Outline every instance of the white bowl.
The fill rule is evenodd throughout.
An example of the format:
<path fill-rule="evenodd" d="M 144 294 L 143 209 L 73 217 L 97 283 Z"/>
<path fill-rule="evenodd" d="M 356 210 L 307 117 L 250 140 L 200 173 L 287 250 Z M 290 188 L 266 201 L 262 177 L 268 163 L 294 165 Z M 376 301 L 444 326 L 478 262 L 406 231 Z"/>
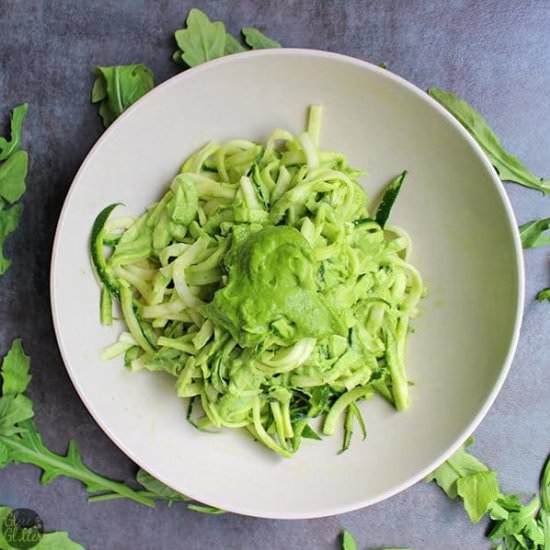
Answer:
<path fill-rule="evenodd" d="M 485 156 L 464 129 L 424 92 L 386 70 L 352 58 L 319 51 L 281 49 L 232 55 L 184 72 L 156 88 L 116 121 L 94 146 L 74 180 L 59 221 L 52 258 L 51 287 L 53 317 L 58 341 L 69 375 L 86 406 L 99 425 L 130 458 L 171 487 L 198 500 L 237 513 L 270 518 L 310 518 L 342 513 L 380 501 L 412 485 L 450 455 L 476 427 L 494 400 L 508 370 L 517 341 L 523 302 L 522 254 L 513 213 L 502 186 Z M 347 153 L 352 166 L 368 170 L 364 183 L 373 198 L 388 180 L 406 168 L 410 172 L 392 215 L 392 221 L 409 230 L 414 246 L 412 260 L 424 276 L 429 292 L 408 344 L 407 367 L 413 385 L 411 410 L 399 414 L 379 399 L 363 405 L 368 428 L 368 441 L 354 440 L 350 451 L 339 456 L 340 434 L 319 442 L 307 441 L 294 459 L 280 459 L 236 430 L 217 435 L 200 433 L 186 422 L 184 404 L 176 396 L 171 379 L 154 373 L 129 373 L 119 361 L 103 363 L 98 351 L 116 339 L 118 327 L 100 327 L 98 320 L 99 291 L 88 257 L 88 241 L 93 220 L 102 207 L 122 200 L 132 213 L 139 213 L 162 193 L 185 157 L 208 141 L 242 137 L 263 141 L 276 126 L 298 132 L 303 128 L 308 104 L 323 103 L 322 146 Z"/>

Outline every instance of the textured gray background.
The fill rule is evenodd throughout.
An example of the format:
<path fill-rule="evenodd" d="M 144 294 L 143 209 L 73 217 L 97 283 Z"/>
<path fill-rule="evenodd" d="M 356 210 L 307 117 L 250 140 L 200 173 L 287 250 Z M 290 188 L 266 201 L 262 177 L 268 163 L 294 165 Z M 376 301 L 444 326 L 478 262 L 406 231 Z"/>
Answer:
<path fill-rule="evenodd" d="M 50 250 L 58 215 L 75 171 L 102 130 L 95 108 L 89 104 L 93 65 L 144 62 L 152 68 L 159 83 L 180 70 L 170 60 L 173 31 L 180 27 L 190 7 L 202 7 L 212 18 L 221 18 L 235 34 L 242 25 L 254 24 L 287 46 L 327 49 L 376 62 L 387 62 L 391 70 L 424 88 L 435 85 L 449 89 L 469 100 L 485 114 L 507 147 L 525 161 L 537 173 L 550 175 L 550 101 L 550 2 L 542 0 L 419 1 L 300 1 L 286 0 L 168 1 L 0 0 L 0 115 L 4 121 L 10 107 L 25 100 L 31 104 L 24 140 L 32 159 L 23 223 L 7 249 L 15 260 L 12 269 L 0 281 L 0 352 L 4 353 L 13 337 L 20 335 L 33 359 L 33 381 L 29 390 L 35 404 L 38 425 L 50 447 L 62 452 L 69 437 L 77 439 L 90 466 L 119 479 L 132 479 L 135 468 L 94 423 L 73 390 L 59 356 L 50 318 L 48 284 Z M 409 545 L 418 550 L 490 548 L 484 537 L 485 524 L 470 526 L 459 503 L 450 502 L 436 487 L 422 483 L 381 504 L 329 519 L 291 522 L 260 520 L 233 515 L 210 517 L 190 512 L 180 505 L 149 510 L 127 501 L 89 505 L 79 483 L 61 478 L 45 488 L 38 484 L 38 470 L 21 464 L 0 471 L 0 502 L 11 506 L 33 508 L 41 514 L 48 529 L 65 529 L 91 550 L 162 549 L 336 549 L 338 533 L 346 526 L 356 535 L 361 549 L 387 545 Z M 548 252 L 543 249 L 526 253 L 527 301 L 522 336 L 510 376 L 491 411 L 477 431 L 476 454 L 497 470 L 504 489 L 527 494 L 536 490 L 539 471 L 550 449 L 550 361 L 547 349 L 550 331 L 550 306 L 532 303 L 536 291 L 550 282 Z M 508 191 L 520 222 L 549 214 L 550 198 L 509 184 Z"/>

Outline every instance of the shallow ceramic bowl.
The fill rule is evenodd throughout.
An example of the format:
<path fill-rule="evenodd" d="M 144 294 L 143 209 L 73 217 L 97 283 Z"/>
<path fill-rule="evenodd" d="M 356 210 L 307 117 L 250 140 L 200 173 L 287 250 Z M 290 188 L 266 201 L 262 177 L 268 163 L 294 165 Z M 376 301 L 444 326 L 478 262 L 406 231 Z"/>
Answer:
<path fill-rule="evenodd" d="M 284 49 L 232 55 L 188 71 L 159 86 L 120 117 L 95 145 L 75 178 L 61 214 L 53 252 L 51 279 L 53 317 L 59 344 L 70 377 L 91 414 L 107 434 L 131 459 L 171 487 L 200 501 L 238 513 L 271 518 L 311 518 L 341 513 L 381 501 L 418 481 L 452 453 L 474 429 L 490 407 L 508 371 L 518 335 L 523 296 L 521 251 L 511 207 L 488 160 L 462 127 L 424 92 L 384 69 L 348 57 L 316 51 Z M 240 432 L 227 431 L 219 435 L 202 434 L 186 422 L 184 404 L 176 396 L 171 379 L 154 373 L 129 373 L 119 360 L 103 363 L 98 352 L 116 338 L 120 327 L 101 327 L 98 322 L 99 291 L 88 256 L 88 241 L 94 217 L 107 204 L 122 201 L 132 213 L 139 213 L 162 194 L 184 158 L 208 141 L 240 137 L 263 141 L 276 126 L 299 132 L 303 129 L 308 104 L 323 103 L 322 146 L 346 153 L 352 165 L 368 172 L 363 182 L 370 196 L 375 198 L 388 180 L 406 168 L 410 173 L 392 214 L 392 222 L 407 228 L 414 242 L 412 261 L 424 276 L 429 292 L 408 344 L 407 369 L 413 383 L 411 409 L 399 414 L 379 399 L 362 405 L 368 425 L 368 441 L 354 440 L 349 451 L 339 456 L 340 434 L 319 442 L 305 441 L 299 453 L 290 460 L 281 459 Z"/>

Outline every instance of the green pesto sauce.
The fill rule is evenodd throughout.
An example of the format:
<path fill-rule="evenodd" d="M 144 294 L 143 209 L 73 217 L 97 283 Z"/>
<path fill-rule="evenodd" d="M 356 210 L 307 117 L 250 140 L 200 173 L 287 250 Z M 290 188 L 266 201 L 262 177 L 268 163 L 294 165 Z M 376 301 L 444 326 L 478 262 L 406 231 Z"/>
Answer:
<path fill-rule="evenodd" d="M 214 299 L 206 308 L 207 316 L 228 331 L 242 347 L 260 346 L 264 348 L 275 343 L 281 345 L 290 345 L 305 337 L 321 337 L 331 334 L 342 334 L 342 328 L 334 311 L 318 291 L 316 280 L 318 265 L 313 258 L 311 246 L 296 228 L 285 226 L 272 226 L 252 234 L 228 257 L 227 266 L 229 272 L 227 285 L 216 292 Z"/>

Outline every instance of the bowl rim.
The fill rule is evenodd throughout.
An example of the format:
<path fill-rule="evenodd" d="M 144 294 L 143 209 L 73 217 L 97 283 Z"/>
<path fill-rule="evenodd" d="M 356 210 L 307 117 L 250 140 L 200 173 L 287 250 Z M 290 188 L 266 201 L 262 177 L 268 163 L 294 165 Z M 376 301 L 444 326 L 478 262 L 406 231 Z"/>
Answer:
<path fill-rule="evenodd" d="M 509 372 L 518 343 L 524 306 L 525 284 L 523 252 L 514 212 L 504 186 L 483 150 L 463 126 L 440 104 L 417 86 L 388 70 L 372 63 L 346 55 L 316 49 L 298 48 L 282 48 L 247 51 L 222 57 L 189 69 L 177 74 L 155 87 L 125 111 L 101 135 L 86 156 L 72 181 L 59 216 L 52 248 L 50 267 L 50 303 L 54 329 L 59 350 L 68 375 L 79 397 L 94 420 L 115 445 L 131 460 L 165 484 L 170 485 L 169 480 L 153 471 L 112 432 L 107 421 L 94 412 L 92 404 L 87 399 L 85 389 L 80 386 L 67 358 L 58 314 L 55 283 L 61 236 L 71 197 L 76 191 L 80 178 L 95 155 L 96 150 L 100 148 L 116 127 L 137 112 L 135 108 L 143 102 L 152 101 L 161 90 L 172 86 L 181 80 L 193 78 L 201 72 L 215 70 L 218 66 L 239 62 L 250 57 L 287 57 L 300 56 L 322 58 L 351 65 L 380 74 L 412 92 L 439 112 L 461 135 L 469 144 L 484 166 L 501 199 L 511 231 L 516 262 L 515 269 L 517 288 L 513 330 L 504 361 L 493 387 L 473 418 L 447 450 L 434 458 L 430 464 L 406 480 L 374 497 L 357 499 L 347 504 L 310 512 L 258 512 L 244 505 L 227 507 L 227 511 L 253 517 L 275 519 L 312 519 L 332 516 L 360 509 L 385 500 L 407 489 L 424 478 L 457 451 L 485 417 L 500 391 Z M 220 503 L 209 502 L 192 491 L 185 492 L 186 496 L 205 504 L 216 506 Z"/>

